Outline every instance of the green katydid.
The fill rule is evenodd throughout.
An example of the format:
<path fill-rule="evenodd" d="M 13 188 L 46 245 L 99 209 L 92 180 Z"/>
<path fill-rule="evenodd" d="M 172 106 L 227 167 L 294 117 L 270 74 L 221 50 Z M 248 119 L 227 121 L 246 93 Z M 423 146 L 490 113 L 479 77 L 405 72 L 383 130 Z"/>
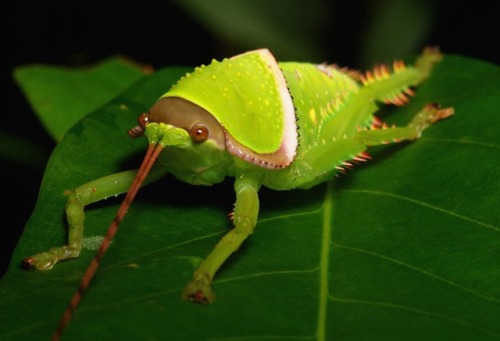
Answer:
<path fill-rule="evenodd" d="M 381 65 L 363 74 L 333 65 L 292 62 L 277 62 L 269 50 L 259 49 L 199 67 L 184 76 L 145 113 L 139 116 L 138 125 L 128 131 L 131 137 L 145 135 L 150 143 L 141 168 L 106 176 L 79 186 L 70 193 L 66 209 L 69 230 L 68 243 L 24 259 L 21 264 L 28 269 L 49 270 L 59 261 L 78 257 L 82 247 L 85 206 L 113 195 L 128 192 L 110 228 L 61 321 L 55 337 L 60 335 L 90 282 L 120 223 L 140 187 L 157 180 L 169 173 L 182 181 L 196 185 L 210 185 L 222 182 L 227 177 L 233 177 L 236 200 L 234 210 L 230 216 L 234 226 L 221 240 L 195 271 L 192 279 L 181 294 L 188 300 L 204 303 L 211 303 L 215 298 L 211 283 L 218 270 L 252 232 L 257 223 L 259 207 L 258 190 L 263 186 L 276 190 L 306 189 L 328 180 L 353 162 L 367 160 L 367 147 L 398 141 L 417 139 L 428 126 L 453 114 L 453 108 L 441 108 L 436 104 L 427 104 L 405 127 L 387 127 L 374 116 L 381 103 L 404 105 L 413 93 L 413 89 L 430 75 L 432 68 L 442 57 L 437 49 L 427 47 L 412 66 L 406 66 L 400 61 L 394 62 L 391 68 Z"/>

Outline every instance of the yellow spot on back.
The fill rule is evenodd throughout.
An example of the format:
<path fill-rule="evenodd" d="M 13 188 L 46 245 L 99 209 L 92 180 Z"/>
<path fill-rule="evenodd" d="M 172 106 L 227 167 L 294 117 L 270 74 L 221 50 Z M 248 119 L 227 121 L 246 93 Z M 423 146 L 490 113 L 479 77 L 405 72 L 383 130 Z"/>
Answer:
<path fill-rule="evenodd" d="M 316 113 L 314 108 L 311 108 L 309 112 L 309 116 L 312 122 L 315 124 L 317 123 Z"/>

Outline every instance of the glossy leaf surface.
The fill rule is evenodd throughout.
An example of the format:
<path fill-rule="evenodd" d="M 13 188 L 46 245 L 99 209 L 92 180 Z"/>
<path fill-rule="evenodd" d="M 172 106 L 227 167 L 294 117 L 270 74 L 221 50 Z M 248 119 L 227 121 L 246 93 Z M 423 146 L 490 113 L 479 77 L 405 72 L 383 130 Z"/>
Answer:
<path fill-rule="evenodd" d="M 111 57 L 89 67 L 71 68 L 41 64 L 22 65 L 14 70 L 13 75 L 16 81 L 24 93 L 41 121 L 50 135 L 58 142 L 72 126 L 87 114 L 97 109 L 152 71 L 149 68 L 121 57 Z"/>

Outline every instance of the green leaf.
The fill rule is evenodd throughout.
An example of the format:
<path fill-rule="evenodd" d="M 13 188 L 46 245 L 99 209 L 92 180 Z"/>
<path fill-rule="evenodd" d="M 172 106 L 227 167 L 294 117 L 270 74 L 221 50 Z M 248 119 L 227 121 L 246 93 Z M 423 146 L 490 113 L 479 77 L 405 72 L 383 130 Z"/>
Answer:
<path fill-rule="evenodd" d="M 500 151 L 498 129 L 500 70 L 496 65 L 448 54 L 408 106 L 384 111 L 384 120 L 403 124 L 428 101 L 455 107 L 456 115 L 427 129 L 420 140 L 372 149 L 372 159 L 332 182 L 306 191 L 260 191 L 261 213 L 255 232 L 221 269 L 213 285 L 218 299 L 208 307 L 181 300 L 181 291 L 199 262 L 231 226 L 225 214 L 231 210 L 234 198 L 231 180 L 212 187 L 189 186 L 168 177 L 140 191 L 64 335 L 69 340 L 112 339 L 225 340 L 491 340 L 500 338 L 500 257 L 499 197 Z M 130 141 L 124 132 L 135 123 L 137 114 L 147 109 L 186 69 L 165 69 L 153 74 L 74 126 L 55 149 L 45 174 L 36 208 L 15 251 L 9 269 L 0 283 L 0 338 L 28 340 L 49 338 L 96 249 L 94 241 L 104 234 L 122 198 L 111 198 L 86 209 L 86 245 L 79 259 L 65 262 L 46 272 L 29 272 L 19 269 L 20 259 L 65 242 L 64 191 L 97 177 L 138 165 L 147 142 L 143 139 Z"/>
<path fill-rule="evenodd" d="M 50 135 L 58 142 L 71 127 L 83 117 L 94 111 L 119 94 L 148 73 L 149 69 L 123 57 L 114 56 L 88 67 L 72 68 L 39 64 L 23 65 L 16 68 L 13 73 L 14 78 L 27 98 L 34 111 Z"/>

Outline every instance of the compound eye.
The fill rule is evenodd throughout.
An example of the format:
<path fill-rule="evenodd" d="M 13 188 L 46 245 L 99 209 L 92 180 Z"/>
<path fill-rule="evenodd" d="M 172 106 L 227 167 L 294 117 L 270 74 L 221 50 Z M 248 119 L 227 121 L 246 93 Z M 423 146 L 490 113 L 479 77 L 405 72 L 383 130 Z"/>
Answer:
<path fill-rule="evenodd" d="M 202 125 L 198 124 L 194 126 L 189 130 L 189 133 L 191 137 L 194 142 L 199 143 L 203 142 L 208 139 L 209 133 L 208 128 Z"/>
<path fill-rule="evenodd" d="M 150 114 L 148 113 L 143 113 L 137 118 L 137 122 L 140 127 L 144 130 L 146 126 L 149 122 L 149 118 Z"/>

